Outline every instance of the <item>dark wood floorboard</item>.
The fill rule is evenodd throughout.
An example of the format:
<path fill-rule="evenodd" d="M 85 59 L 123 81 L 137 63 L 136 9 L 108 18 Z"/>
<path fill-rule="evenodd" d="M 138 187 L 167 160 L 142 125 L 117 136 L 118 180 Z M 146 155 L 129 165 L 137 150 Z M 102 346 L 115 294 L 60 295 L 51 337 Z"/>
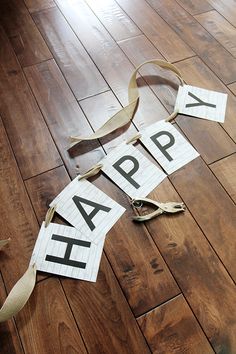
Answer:
<path fill-rule="evenodd" d="M 182 294 L 150 312 L 138 318 L 138 322 L 150 346 L 153 353 L 160 354 L 170 353 L 177 354 L 187 353 L 190 354 L 200 354 L 198 353 L 210 354 L 214 352 L 201 329 L 184 298 Z M 163 336 L 163 332 L 168 333 L 168 336 Z"/>
<path fill-rule="evenodd" d="M 11 243 L 0 252 L 0 298 L 2 303 L 16 281 L 26 270 L 40 225 L 44 218 L 50 202 L 78 172 L 82 173 L 95 164 L 113 148 L 145 126 L 165 118 L 172 112 L 179 82 L 172 74 L 152 66 L 141 68 L 138 77 L 141 97 L 139 107 L 132 124 L 98 141 L 82 143 L 68 152 L 69 136 L 90 134 L 128 102 L 127 85 L 135 66 L 152 58 L 166 59 L 174 63 L 182 73 L 186 83 L 213 90 L 228 93 L 226 121 L 222 124 L 181 115 L 177 117 L 175 125 L 199 152 L 201 156 L 167 178 L 149 195 L 156 200 L 183 200 L 187 207 L 185 213 L 169 217 L 163 216 L 143 224 L 136 224 L 131 220 L 134 213 L 127 196 L 102 174 L 90 180 L 97 186 L 126 208 L 126 212 L 109 233 L 106 240 L 97 282 L 91 283 L 53 276 L 42 273 L 38 274 L 36 287 L 27 305 L 15 318 L 0 325 L 0 354 L 50 354 L 54 353 L 103 354 L 184 354 L 236 354 L 236 294 L 235 290 L 236 228 L 235 210 L 236 194 L 236 121 L 235 117 L 236 97 L 236 0 L 19 0 L 2 0 L 0 4 L 0 187 L 1 239 L 11 237 Z M 148 156 L 141 144 L 136 144 L 137 148 Z M 53 221 L 64 223 L 57 215 Z"/>

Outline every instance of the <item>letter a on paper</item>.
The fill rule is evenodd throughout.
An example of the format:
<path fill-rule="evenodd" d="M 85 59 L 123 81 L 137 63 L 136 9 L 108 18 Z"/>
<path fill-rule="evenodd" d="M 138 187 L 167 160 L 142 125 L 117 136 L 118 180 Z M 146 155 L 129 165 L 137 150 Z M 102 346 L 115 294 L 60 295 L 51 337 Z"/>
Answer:
<path fill-rule="evenodd" d="M 56 207 L 56 212 L 59 214 L 82 233 L 95 242 L 98 242 L 111 228 L 121 216 L 124 213 L 125 209 L 86 179 L 80 180 L 76 177 L 71 183 L 67 185 L 63 191 L 49 204 Z"/>

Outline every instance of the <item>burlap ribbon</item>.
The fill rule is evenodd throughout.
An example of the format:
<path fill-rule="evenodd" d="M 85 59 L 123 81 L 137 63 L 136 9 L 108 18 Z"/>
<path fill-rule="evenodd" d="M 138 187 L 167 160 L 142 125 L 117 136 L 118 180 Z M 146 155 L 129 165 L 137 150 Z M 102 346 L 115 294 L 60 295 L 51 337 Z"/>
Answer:
<path fill-rule="evenodd" d="M 70 148 L 75 145 L 82 141 L 87 140 L 94 140 L 105 136 L 124 126 L 130 122 L 133 118 L 138 107 L 139 101 L 139 91 L 136 78 L 138 73 L 139 69 L 145 65 L 150 64 L 157 66 L 170 71 L 174 73 L 178 78 L 180 82 L 180 86 L 184 84 L 180 71 L 172 64 L 168 62 L 161 60 L 154 59 L 145 62 L 141 64 L 136 68 L 131 77 L 128 88 L 128 105 L 123 108 L 114 115 L 99 128 L 99 129 L 89 136 L 76 136 L 70 137 L 72 143 Z M 177 116 L 178 112 L 174 111 L 170 116 L 166 118 L 166 121 L 170 121 Z"/>

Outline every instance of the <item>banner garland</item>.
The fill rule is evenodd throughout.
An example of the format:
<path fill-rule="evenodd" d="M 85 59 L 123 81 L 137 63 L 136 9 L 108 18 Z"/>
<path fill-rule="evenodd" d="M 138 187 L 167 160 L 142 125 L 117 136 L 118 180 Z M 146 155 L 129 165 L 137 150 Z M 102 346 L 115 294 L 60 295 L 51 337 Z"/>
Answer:
<path fill-rule="evenodd" d="M 165 61 L 153 59 L 140 64 L 135 70 L 131 77 L 128 87 L 128 105 L 115 114 L 101 127 L 88 137 L 71 137 L 72 147 L 84 140 L 92 140 L 101 138 L 132 121 L 139 103 L 139 93 L 136 78 L 139 69 L 146 64 L 152 64 L 172 72 L 176 75 L 180 82 L 175 107 L 173 113 L 163 121 L 157 122 L 138 133 L 126 142 L 117 147 L 102 160 L 83 175 L 76 177 L 51 203 L 38 235 L 28 269 L 11 290 L 0 310 L 0 322 L 6 321 L 17 314 L 27 302 L 35 286 L 37 269 L 52 273 L 90 281 L 96 281 L 98 271 L 106 234 L 126 210 L 89 182 L 86 179 L 95 175 L 101 170 L 132 198 L 131 205 L 136 208 L 140 208 L 145 204 L 151 205 L 155 210 L 149 214 L 132 217 L 136 221 L 146 221 L 165 213 L 175 213 L 185 211 L 184 203 L 172 202 L 160 203 L 145 197 L 167 176 L 131 145 L 134 141 L 140 140 L 168 174 L 172 173 L 200 155 L 169 122 L 175 118 L 178 113 L 188 114 L 196 117 L 220 122 L 224 122 L 226 107 L 227 95 L 221 93 L 198 88 L 189 85 L 185 85 L 180 72 L 174 65 Z M 55 212 L 63 216 L 73 227 L 51 223 Z M 0 241 L 0 249 L 6 245 L 10 239 Z M 137 175 L 140 166 L 144 169 Z M 76 247 L 80 247 L 80 253 L 76 252 Z M 141 189 L 143 196 L 138 195 Z"/>

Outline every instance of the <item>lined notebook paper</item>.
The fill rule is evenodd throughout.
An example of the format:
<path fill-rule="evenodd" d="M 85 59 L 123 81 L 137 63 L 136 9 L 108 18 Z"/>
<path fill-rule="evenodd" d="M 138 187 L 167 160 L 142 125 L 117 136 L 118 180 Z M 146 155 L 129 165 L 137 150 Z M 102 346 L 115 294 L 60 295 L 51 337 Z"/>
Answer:
<path fill-rule="evenodd" d="M 129 144 L 123 143 L 108 154 L 101 162 L 103 166 L 102 171 L 111 179 L 128 195 L 132 198 L 139 197 L 145 197 L 157 186 L 163 181 L 166 176 L 164 172 L 157 167 L 133 146 Z"/>
<path fill-rule="evenodd" d="M 227 97 L 228 95 L 223 93 L 217 92 L 196 87 L 188 85 L 184 85 L 179 87 L 176 101 L 175 108 L 180 113 L 196 117 L 210 120 L 220 122 L 224 122 L 225 117 Z"/>
<path fill-rule="evenodd" d="M 153 125 L 149 126 L 141 132 L 141 141 L 168 174 L 170 174 L 179 169 L 200 155 L 193 147 L 178 131 L 172 124 L 163 120 L 155 123 Z"/>
<path fill-rule="evenodd" d="M 72 227 L 51 223 L 45 229 L 45 223 L 43 222 L 35 245 L 30 263 L 31 265 L 36 263 L 37 269 L 46 272 L 72 278 L 95 282 L 97 277 L 99 267 L 104 244 L 105 237 L 104 236 L 98 244 L 92 242 L 78 230 Z"/>
<path fill-rule="evenodd" d="M 82 233 L 91 240 L 95 242 L 99 242 L 99 240 L 103 238 L 125 211 L 125 209 L 120 205 L 91 183 L 85 179 L 81 180 L 80 181 L 77 176 L 71 183 L 67 185 L 63 191 L 50 203 L 50 207 L 56 205 L 56 212 L 59 214 Z"/>

